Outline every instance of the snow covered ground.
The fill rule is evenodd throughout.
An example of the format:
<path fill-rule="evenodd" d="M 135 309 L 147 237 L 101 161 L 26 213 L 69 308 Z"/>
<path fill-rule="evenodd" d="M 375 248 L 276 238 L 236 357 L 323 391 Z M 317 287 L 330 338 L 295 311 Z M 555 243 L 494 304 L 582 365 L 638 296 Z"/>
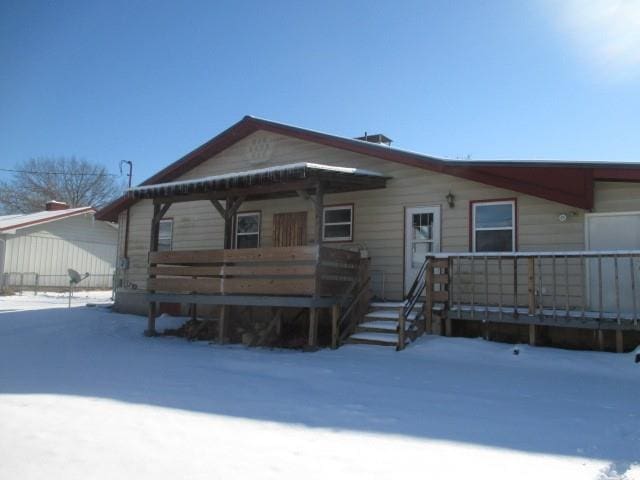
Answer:
<path fill-rule="evenodd" d="M 9 297 L 0 296 L 0 313 L 4 313 L 10 311 L 16 311 L 42 309 L 57 308 L 68 308 L 69 302 L 69 296 L 68 292 L 41 292 L 36 295 L 31 292 L 24 291 L 22 295 L 17 294 Z M 94 303 L 98 305 L 111 304 L 112 290 L 83 291 L 82 290 L 73 292 L 71 303 L 72 307 L 85 306 L 89 303 Z"/>
<path fill-rule="evenodd" d="M 519 355 L 513 355 L 513 346 L 476 340 L 427 337 L 400 353 L 382 347 L 352 346 L 310 353 L 191 343 L 179 338 L 143 338 L 145 318 L 112 313 L 103 307 L 63 308 L 67 298 L 54 296 L 0 297 L 0 479 L 91 479 L 340 478 L 545 478 L 640 479 L 640 364 L 633 363 L 633 355 L 569 351 L 521 346 Z M 109 296 L 88 293 L 75 304 L 107 301 Z M 160 327 L 176 323 L 166 316 L 159 321 Z"/>

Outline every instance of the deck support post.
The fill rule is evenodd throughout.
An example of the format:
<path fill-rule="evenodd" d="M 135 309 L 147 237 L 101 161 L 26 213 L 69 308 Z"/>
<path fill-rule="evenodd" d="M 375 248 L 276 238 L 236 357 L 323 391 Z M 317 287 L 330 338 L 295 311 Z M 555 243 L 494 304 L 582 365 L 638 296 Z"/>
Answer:
<path fill-rule="evenodd" d="M 598 329 L 597 332 L 597 342 L 599 352 L 604 350 L 604 333 L 602 330 Z"/>
<path fill-rule="evenodd" d="M 406 321 L 406 320 L 404 311 L 404 307 L 400 312 L 398 320 L 398 332 L 397 337 L 398 337 L 396 349 L 398 351 L 404 350 L 405 346 Z"/>
<path fill-rule="evenodd" d="M 452 319 L 447 316 L 445 319 L 445 324 L 444 326 L 445 336 L 449 337 L 453 336 L 452 329 Z"/>
<path fill-rule="evenodd" d="M 149 302 L 148 309 L 148 321 L 147 328 L 144 332 L 144 335 L 150 337 L 158 335 L 155 328 L 156 310 L 156 302 Z"/>
<path fill-rule="evenodd" d="M 488 321 L 484 321 L 482 324 L 482 334 L 484 339 L 488 341 L 491 340 L 490 333 L 490 322 Z"/>
<path fill-rule="evenodd" d="M 332 333 L 331 348 L 334 349 L 338 348 L 339 336 L 338 322 L 340 317 L 340 304 L 334 304 L 331 309 L 332 315 Z"/>
<path fill-rule="evenodd" d="M 623 353 L 624 349 L 623 334 L 622 330 L 616 330 L 615 334 L 616 338 L 616 352 L 619 353 Z"/>
<path fill-rule="evenodd" d="M 309 308 L 309 332 L 308 345 L 311 347 L 317 347 L 318 319 L 318 315 L 317 308 L 311 307 L 313 308 Z"/>
<path fill-rule="evenodd" d="M 529 324 L 529 345 L 535 346 L 537 343 L 537 329 L 535 324 Z"/>
<path fill-rule="evenodd" d="M 221 345 L 225 343 L 226 328 L 226 324 L 228 313 L 229 306 L 225 305 L 221 305 L 219 314 L 218 337 L 218 343 Z"/>

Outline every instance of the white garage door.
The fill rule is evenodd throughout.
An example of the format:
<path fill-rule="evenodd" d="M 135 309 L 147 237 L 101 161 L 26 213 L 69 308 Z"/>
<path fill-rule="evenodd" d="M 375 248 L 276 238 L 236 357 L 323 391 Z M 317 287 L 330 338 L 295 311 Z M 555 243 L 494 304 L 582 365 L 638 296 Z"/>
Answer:
<path fill-rule="evenodd" d="M 636 308 L 640 309 L 640 258 L 636 257 L 633 265 L 627 256 L 618 260 L 618 274 L 619 296 L 617 300 L 615 285 L 615 267 L 613 258 L 602 258 L 602 280 L 599 279 L 597 261 L 590 259 L 588 267 L 589 283 L 589 303 L 592 310 L 599 310 L 599 289 L 602 284 L 602 295 L 603 311 L 615 312 L 618 300 L 622 312 L 632 313 L 633 307 L 633 301 L 631 284 L 632 268 L 635 281 Z M 586 245 L 588 250 L 592 251 L 615 250 L 640 250 L 640 212 L 633 213 L 591 214 L 586 216 Z"/>

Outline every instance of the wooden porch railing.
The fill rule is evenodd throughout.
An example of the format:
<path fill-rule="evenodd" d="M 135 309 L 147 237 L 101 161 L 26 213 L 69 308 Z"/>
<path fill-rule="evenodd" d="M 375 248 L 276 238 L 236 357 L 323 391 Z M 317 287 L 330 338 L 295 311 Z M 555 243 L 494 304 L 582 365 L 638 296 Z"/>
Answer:
<path fill-rule="evenodd" d="M 343 294 L 347 286 L 356 278 L 361 255 L 357 252 L 314 246 L 302 246 L 225 250 L 203 250 L 151 252 L 149 256 L 149 277 L 147 289 L 152 292 L 161 292 L 218 295 L 268 295 L 291 296 L 331 296 Z"/>
<path fill-rule="evenodd" d="M 524 323 L 534 327 L 538 325 L 549 325 L 606 330 L 638 329 L 640 317 L 640 251 L 593 251 L 437 254 L 434 258 L 448 265 L 448 277 L 441 291 L 431 290 L 431 296 L 447 313 L 447 318 L 488 322 Z"/>

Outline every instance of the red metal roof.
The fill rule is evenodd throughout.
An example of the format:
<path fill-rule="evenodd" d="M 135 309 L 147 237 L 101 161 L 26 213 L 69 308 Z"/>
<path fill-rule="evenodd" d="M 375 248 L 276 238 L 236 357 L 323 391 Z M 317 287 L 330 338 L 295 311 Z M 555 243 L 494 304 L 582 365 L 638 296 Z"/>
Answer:
<path fill-rule="evenodd" d="M 593 186 L 595 180 L 627 181 L 640 182 L 640 164 L 622 164 L 586 162 L 516 161 L 464 161 L 443 159 L 355 139 L 337 136 L 249 116 L 245 116 L 242 120 L 146 180 L 140 185 L 146 185 L 171 181 L 256 131 L 262 130 L 295 138 L 302 140 L 450 175 L 517 192 L 531 195 L 587 210 L 593 208 Z M 117 221 L 117 214 L 137 201 L 123 196 L 112 202 L 97 212 L 96 218 L 101 220 Z"/>

